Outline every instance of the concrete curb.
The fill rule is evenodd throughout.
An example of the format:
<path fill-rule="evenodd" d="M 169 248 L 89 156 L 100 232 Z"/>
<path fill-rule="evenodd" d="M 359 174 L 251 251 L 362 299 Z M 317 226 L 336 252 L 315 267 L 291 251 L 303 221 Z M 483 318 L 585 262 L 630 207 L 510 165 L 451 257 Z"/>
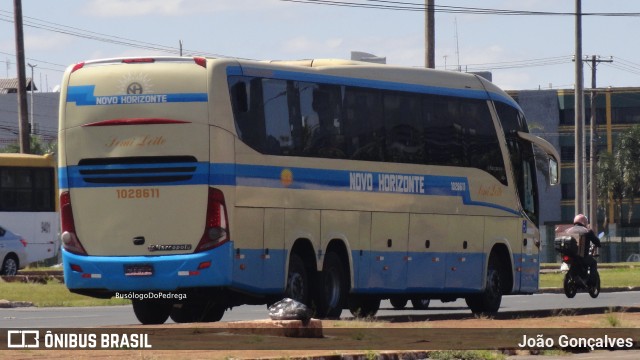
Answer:
<path fill-rule="evenodd" d="M 604 288 L 601 288 L 601 292 L 604 293 L 620 292 L 635 291 L 640 291 L 640 287 L 608 287 Z M 553 287 L 555 288 L 543 288 L 539 289 L 538 293 L 564 293 L 564 289 L 559 287 L 557 288 Z"/>
<path fill-rule="evenodd" d="M 13 308 L 28 307 L 32 307 L 35 305 L 31 302 L 23 301 L 11 301 L 3 299 L 0 299 L 0 308 Z"/>

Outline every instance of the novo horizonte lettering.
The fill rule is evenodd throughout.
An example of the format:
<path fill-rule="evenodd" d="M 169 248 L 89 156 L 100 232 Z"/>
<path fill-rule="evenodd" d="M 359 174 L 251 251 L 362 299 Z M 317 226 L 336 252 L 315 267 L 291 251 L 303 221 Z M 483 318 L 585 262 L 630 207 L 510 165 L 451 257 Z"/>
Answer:
<path fill-rule="evenodd" d="M 391 174 L 383 173 L 377 173 L 375 179 L 373 173 L 354 172 L 350 172 L 349 175 L 350 190 L 359 191 L 367 191 L 390 192 L 404 193 L 423 194 L 425 193 L 425 177 L 418 175 Z M 375 187 L 374 179 L 378 181 Z"/>

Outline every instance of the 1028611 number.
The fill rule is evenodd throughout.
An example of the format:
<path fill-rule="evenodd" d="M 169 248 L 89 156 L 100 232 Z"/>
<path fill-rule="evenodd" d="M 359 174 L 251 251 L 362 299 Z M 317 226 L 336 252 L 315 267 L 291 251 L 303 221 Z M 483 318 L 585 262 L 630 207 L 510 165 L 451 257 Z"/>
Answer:
<path fill-rule="evenodd" d="M 139 189 L 116 189 L 117 199 L 138 199 L 159 198 L 160 196 L 160 192 L 159 188 L 143 188 Z"/>

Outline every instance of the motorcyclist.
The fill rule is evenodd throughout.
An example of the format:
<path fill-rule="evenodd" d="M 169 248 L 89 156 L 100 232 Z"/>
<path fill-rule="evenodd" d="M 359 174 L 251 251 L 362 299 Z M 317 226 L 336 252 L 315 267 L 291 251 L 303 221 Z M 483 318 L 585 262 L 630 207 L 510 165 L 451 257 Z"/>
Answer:
<path fill-rule="evenodd" d="M 567 233 L 580 235 L 585 237 L 584 252 L 582 255 L 582 263 L 588 266 L 590 271 L 590 278 L 593 279 L 597 270 L 597 262 L 594 257 L 590 254 L 591 242 L 597 247 L 600 248 L 601 244 L 600 240 L 590 228 L 588 220 L 586 216 L 582 214 L 577 214 L 574 218 L 573 222 L 574 226 L 566 231 Z"/>

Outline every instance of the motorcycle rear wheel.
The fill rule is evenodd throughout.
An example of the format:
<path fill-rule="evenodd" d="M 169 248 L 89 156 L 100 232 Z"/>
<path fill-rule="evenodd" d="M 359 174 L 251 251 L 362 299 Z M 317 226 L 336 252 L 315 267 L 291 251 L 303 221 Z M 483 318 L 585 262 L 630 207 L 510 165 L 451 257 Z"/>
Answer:
<path fill-rule="evenodd" d="M 588 291 L 589 295 L 593 298 L 597 298 L 600 292 L 600 279 L 599 274 L 596 270 L 593 280 L 594 284 L 590 286 Z"/>
<path fill-rule="evenodd" d="M 577 292 L 577 285 L 570 271 L 565 274 L 563 285 L 564 285 L 564 291 L 567 298 L 574 298 Z"/>

